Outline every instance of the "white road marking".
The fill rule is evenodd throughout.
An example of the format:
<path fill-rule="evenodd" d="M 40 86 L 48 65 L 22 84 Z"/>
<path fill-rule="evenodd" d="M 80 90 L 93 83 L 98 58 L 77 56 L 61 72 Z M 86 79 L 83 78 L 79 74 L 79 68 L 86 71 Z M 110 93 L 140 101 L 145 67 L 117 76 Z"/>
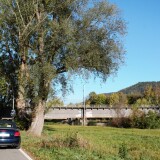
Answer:
<path fill-rule="evenodd" d="M 26 154 L 22 149 L 19 149 L 20 152 L 29 160 L 34 160 Z"/>

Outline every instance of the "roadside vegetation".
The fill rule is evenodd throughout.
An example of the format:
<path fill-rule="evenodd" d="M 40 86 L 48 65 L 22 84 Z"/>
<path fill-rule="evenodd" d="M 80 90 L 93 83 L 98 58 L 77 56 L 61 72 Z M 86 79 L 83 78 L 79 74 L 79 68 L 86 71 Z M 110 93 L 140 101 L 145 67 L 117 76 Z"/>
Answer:
<path fill-rule="evenodd" d="M 88 126 L 84 127 L 80 126 L 74 126 L 51 124 L 47 123 L 45 125 L 43 133 L 41 137 L 34 137 L 29 134 L 28 136 L 26 132 L 22 132 L 22 147 L 29 153 L 33 156 L 35 160 L 95 160 L 160 160 L 160 130 L 156 129 L 131 129 L 117 128 L 94 126 Z"/>

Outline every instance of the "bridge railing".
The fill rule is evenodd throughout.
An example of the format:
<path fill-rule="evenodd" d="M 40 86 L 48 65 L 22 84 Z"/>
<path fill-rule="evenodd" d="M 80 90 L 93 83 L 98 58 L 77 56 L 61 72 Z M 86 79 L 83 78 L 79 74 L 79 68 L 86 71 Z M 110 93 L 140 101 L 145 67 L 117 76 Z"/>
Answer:
<path fill-rule="evenodd" d="M 134 106 L 130 105 L 124 105 L 126 106 L 122 105 L 113 105 L 115 106 L 107 105 L 84 105 L 86 106 L 82 105 L 73 105 L 61 106 L 55 105 L 57 106 L 53 106 L 50 108 L 57 108 L 61 109 L 61 108 L 65 109 L 63 108 L 70 109 L 74 109 L 72 108 L 77 109 L 75 108 L 79 109 L 83 109 L 81 108 L 86 109 L 101 109 L 99 108 L 108 109 L 120 109 L 124 108 L 127 109 L 131 109 L 135 108 Z M 160 106 L 154 106 L 146 105 L 142 105 L 136 108 L 139 109 L 159 109 L 160 107 Z"/>

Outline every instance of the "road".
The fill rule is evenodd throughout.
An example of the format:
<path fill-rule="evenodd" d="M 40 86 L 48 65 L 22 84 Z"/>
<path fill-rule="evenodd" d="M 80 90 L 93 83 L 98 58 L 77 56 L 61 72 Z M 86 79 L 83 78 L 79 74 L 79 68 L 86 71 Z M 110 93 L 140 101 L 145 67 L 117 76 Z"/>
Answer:
<path fill-rule="evenodd" d="M 12 149 L 0 148 L 0 160 L 32 160 L 29 156 L 24 153 L 21 149 Z"/>

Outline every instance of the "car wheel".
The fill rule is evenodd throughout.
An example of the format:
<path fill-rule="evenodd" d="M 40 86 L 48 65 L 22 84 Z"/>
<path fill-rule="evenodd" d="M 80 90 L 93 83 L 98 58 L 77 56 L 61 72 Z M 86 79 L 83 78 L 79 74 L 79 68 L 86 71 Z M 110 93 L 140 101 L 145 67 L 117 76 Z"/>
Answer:
<path fill-rule="evenodd" d="M 17 149 L 20 149 L 20 145 L 16 146 L 13 148 Z"/>

